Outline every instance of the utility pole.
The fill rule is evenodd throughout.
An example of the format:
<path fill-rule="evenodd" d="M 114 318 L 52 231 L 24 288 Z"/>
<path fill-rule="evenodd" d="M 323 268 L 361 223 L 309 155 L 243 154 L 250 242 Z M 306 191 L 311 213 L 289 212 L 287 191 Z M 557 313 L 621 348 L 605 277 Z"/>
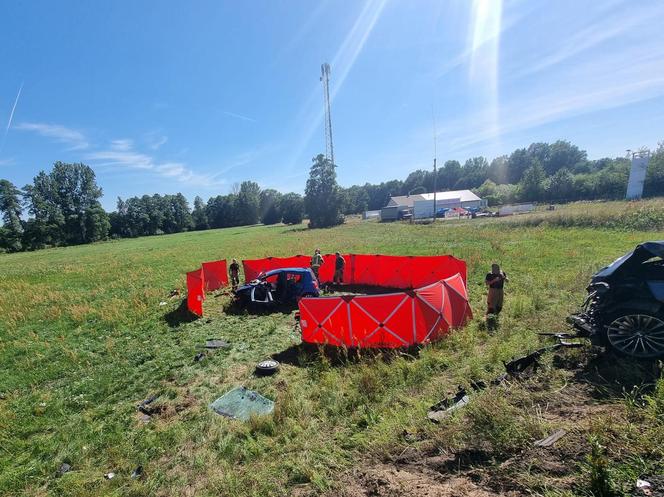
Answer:
<path fill-rule="evenodd" d="M 436 221 L 437 209 L 437 164 L 437 144 L 436 123 L 434 109 L 432 103 L 432 112 L 433 130 L 434 148 L 433 171 L 434 176 L 433 179 L 433 223 L 437 222 Z"/>
<path fill-rule="evenodd" d="M 433 166 L 433 172 L 434 176 L 433 183 L 433 207 L 434 211 L 433 216 L 433 223 L 437 222 L 436 221 L 436 217 L 437 213 L 436 208 L 437 193 L 436 195 L 437 189 L 437 175 L 436 158 L 434 155 Z"/>
<path fill-rule="evenodd" d="M 326 148 L 326 156 L 332 163 L 334 166 L 334 153 L 332 137 L 331 110 L 329 91 L 330 66 L 327 62 L 321 65 L 321 76 L 319 80 L 323 82 L 325 113 L 325 126 Z"/>

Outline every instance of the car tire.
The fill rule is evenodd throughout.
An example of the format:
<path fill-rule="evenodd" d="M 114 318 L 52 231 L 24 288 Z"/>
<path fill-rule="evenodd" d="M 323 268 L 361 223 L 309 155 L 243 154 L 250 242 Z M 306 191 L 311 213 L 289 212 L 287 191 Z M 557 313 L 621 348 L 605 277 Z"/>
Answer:
<path fill-rule="evenodd" d="M 263 376 L 272 375 L 276 373 L 279 369 L 280 365 L 278 361 L 272 359 L 268 359 L 260 362 L 256 365 L 256 373 Z"/>
<path fill-rule="evenodd" d="M 664 357 L 664 314 L 634 309 L 629 309 L 614 314 L 605 320 L 604 339 L 606 344 L 619 354 L 638 359 L 652 359 Z"/>

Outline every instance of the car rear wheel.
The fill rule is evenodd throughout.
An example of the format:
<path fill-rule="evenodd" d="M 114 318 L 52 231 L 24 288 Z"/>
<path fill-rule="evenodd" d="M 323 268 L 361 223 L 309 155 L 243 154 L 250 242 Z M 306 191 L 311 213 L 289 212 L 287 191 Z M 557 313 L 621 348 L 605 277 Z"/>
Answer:
<path fill-rule="evenodd" d="M 658 314 L 641 311 L 628 311 L 610 319 L 606 328 L 606 338 L 611 347 L 622 354 L 637 358 L 650 359 L 664 356 L 664 316 Z"/>

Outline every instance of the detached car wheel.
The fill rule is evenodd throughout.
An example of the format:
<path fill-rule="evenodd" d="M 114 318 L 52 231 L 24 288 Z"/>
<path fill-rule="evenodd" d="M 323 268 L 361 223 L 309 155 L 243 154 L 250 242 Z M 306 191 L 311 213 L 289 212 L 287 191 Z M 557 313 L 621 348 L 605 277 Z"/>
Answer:
<path fill-rule="evenodd" d="M 611 318 L 608 322 L 606 329 L 606 338 L 611 347 L 622 354 L 637 358 L 650 359 L 664 356 L 664 316 L 657 314 L 651 314 L 641 311 L 630 311 Z"/>
<path fill-rule="evenodd" d="M 256 372 L 260 375 L 265 375 L 263 376 L 271 375 L 275 373 L 279 370 L 280 365 L 278 361 L 270 359 L 264 360 L 258 363 L 256 367 Z"/>

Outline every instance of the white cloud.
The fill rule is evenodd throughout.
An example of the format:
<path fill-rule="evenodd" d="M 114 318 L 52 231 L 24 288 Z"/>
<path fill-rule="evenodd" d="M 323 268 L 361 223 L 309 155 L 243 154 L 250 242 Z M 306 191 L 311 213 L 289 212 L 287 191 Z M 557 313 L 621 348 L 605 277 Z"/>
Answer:
<path fill-rule="evenodd" d="M 525 76 L 540 72 L 574 57 L 582 53 L 635 30 L 635 26 L 650 24 L 653 19 L 662 18 L 664 14 L 663 4 L 659 4 L 647 9 L 635 9 L 630 7 L 627 11 L 620 10 L 607 17 L 588 25 L 583 29 L 568 37 L 564 38 L 558 43 L 554 52 L 538 57 L 537 62 L 529 65 L 523 70 L 517 73 L 516 77 Z"/>
<path fill-rule="evenodd" d="M 145 135 L 144 139 L 148 147 L 152 150 L 157 150 L 163 146 L 168 140 L 168 137 L 162 134 L 158 131 L 151 131 Z"/>
<path fill-rule="evenodd" d="M 612 78 L 600 71 L 594 78 L 580 76 L 583 84 L 563 86 L 556 88 L 541 88 L 542 91 L 523 96 L 501 104 L 500 111 L 501 118 L 497 126 L 484 122 L 481 114 L 470 115 L 449 123 L 439 136 L 446 149 L 450 151 L 462 150 L 476 144 L 487 142 L 501 136 L 573 117 L 619 107 L 664 96 L 664 57 L 654 57 L 635 62 L 630 66 L 625 66 L 622 71 L 615 68 L 610 71 Z M 634 78 L 635 74 L 644 76 Z"/>
<path fill-rule="evenodd" d="M 151 171 L 159 175 L 191 186 L 210 187 L 218 187 L 226 182 L 216 179 L 216 175 L 202 175 L 193 171 L 183 163 L 177 162 L 161 162 L 151 155 L 135 150 L 133 140 L 123 139 L 111 141 L 109 149 L 92 151 L 85 156 L 86 160 L 95 161 L 97 166 L 118 166 L 142 170 Z"/>
<path fill-rule="evenodd" d="M 22 123 L 15 126 L 15 129 L 36 133 L 40 135 L 68 145 L 68 150 L 79 150 L 88 148 L 89 144 L 84 134 L 78 131 L 58 124 L 36 123 Z"/>

